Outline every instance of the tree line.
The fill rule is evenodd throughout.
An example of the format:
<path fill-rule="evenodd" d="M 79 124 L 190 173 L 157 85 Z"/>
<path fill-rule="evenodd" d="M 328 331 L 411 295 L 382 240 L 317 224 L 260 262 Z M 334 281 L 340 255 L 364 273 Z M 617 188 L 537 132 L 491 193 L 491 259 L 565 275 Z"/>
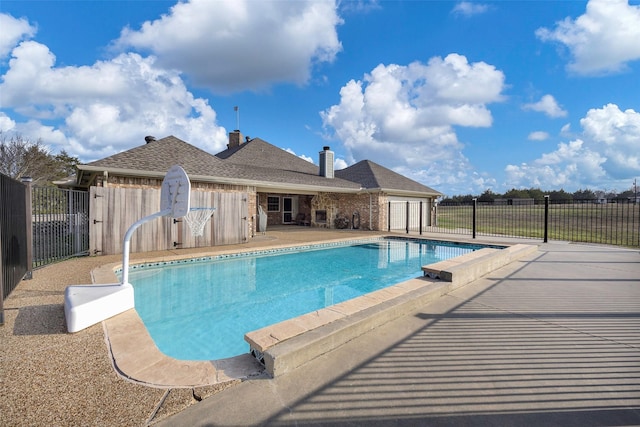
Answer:
<path fill-rule="evenodd" d="M 627 200 L 635 198 L 635 189 L 633 188 L 620 193 L 614 192 L 607 192 L 599 190 L 595 191 L 588 189 L 580 189 L 572 193 L 566 191 L 562 189 L 558 190 L 544 191 L 538 188 L 520 189 L 513 188 L 503 194 L 499 193 L 495 193 L 489 189 L 485 190 L 482 194 L 478 196 L 469 194 L 465 195 L 458 195 L 444 198 L 440 203 L 445 203 L 449 202 L 456 203 L 467 203 L 477 199 L 478 202 L 494 202 L 497 200 L 531 199 L 536 200 L 544 200 L 544 196 L 548 195 L 552 201 L 575 201 L 598 200 Z"/>
<path fill-rule="evenodd" d="M 18 134 L 8 134 L 0 130 L 0 173 L 15 179 L 19 180 L 23 177 L 31 177 L 34 186 L 40 186 L 53 185 L 53 181 L 65 179 L 76 175 L 76 167 L 80 162 L 78 158 L 68 155 L 64 150 L 57 154 L 52 154 L 43 144 L 41 140 L 33 141 L 24 138 Z"/>

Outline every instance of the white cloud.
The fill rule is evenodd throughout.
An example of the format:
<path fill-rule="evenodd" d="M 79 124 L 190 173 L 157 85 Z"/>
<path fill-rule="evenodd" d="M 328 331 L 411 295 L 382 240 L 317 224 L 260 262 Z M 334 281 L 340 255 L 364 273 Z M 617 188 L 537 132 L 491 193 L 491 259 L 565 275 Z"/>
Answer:
<path fill-rule="evenodd" d="M 5 112 L 0 111 L 0 131 L 4 132 L 13 131 L 16 125 L 16 122 L 11 118 L 4 113 Z"/>
<path fill-rule="evenodd" d="M 529 140 L 538 141 L 543 141 L 549 138 L 549 134 L 547 132 L 541 131 L 534 131 L 529 134 L 528 137 Z"/>
<path fill-rule="evenodd" d="M 456 4 L 453 9 L 451 13 L 467 16 L 467 17 L 484 13 L 489 9 L 488 5 L 478 3 L 474 3 L 467 1 L 463 1 Z"/>
<path fill-rule="evenodd" d="M 543 188 L 555 188 L 562 187 L 573 190 L 580 188 L 606 188 L 627 187 L 629 182 L 640 173 L 640 113 L 630 109 L 621 111 L 617 105 L 610 104 L 598 109 L 591 109 L 580 122 L 583 129 L 581 137 L 566 143 L 560 143 L 554 151 L 542 154 L 539 158 L 528 164 L 508 165 L 505 170 L 508 186 L 539 186 Z"/>
<path fill-rule="evenodd" d="M 591 148 L 596 151 L 601 152 L 607 159 L 603 166 L 610 176 L 618 178 L 629 178 L 640 175 L 640 113 L 630 109 L 621 111 L 617 105 L 609 104 L 600 109 L 591 109 L 580 122 L 584 130 L 584 135 L 591 143 Z"/>
<path fill-rule="evenodd" d="M 628 62 L 640 59 L 640 6 L 629 5 L 628 0 L 590 0 L 586 9 L 586 13 L 574 20 L 568 17 L 557 23 L 554 29 L 541 28 L 536 31 L 536 35 L 543 41 L 559 42 L 568 48 L 573 56 L 573 60 L 568 66 L 569 70 L 581 74 L 592 74 L 617 72 L 625 69 Z"/>
<path fill-rule="evenodd" d="M 34 36 L 36 32 L 36 28 L 28 23 L 27 19 L 17 19 L 9 15 L 0 13 L 0 28 L 3 28 L 0 32 L 0 59 L 4 59 L 21 40 L 30 38 Z"/>
<path fill-rule="evenodd" d="M 231 0 L 224 1 L 193 0 L 179 3 L 172 7 L 170 13 L 154 21 L 146 21 L 139 30 L 124 29 L 115 47 L 130 47 L 151 51 L 158 59 L 158 65 L 170 69 L 179 69 L 189 75 L 195 84 L 222 93 L 252 89 L 256 90 L 266 88 L 275 83 L 288 82 L 303 84 L 309 80 L 311 69 L 315 63 L 332 62 L 342 47 L 337 35 L 337 27 L 341 22 L 335 1 L 310 2 Z"/>
<path fill-rule="evenodd" d="M 0 121 L 3 127 L 12 125 L 12 130 L 21 133 L 24 137 L 35 140 L 42 138 L 48 144 L 56 145 L 58 151 L 63 149 L 84 161 L 89 161 L 130 148 L 132 144 L 142 143 L 144 136 L 151 134 L 160 137 L 172 134 L 204 149 L 215 152 L 224 148 L 227 139 L 225 130 L 216 124 L 216 113 L 205 100 L 193 96 L 187 89 L 178 73 L 157 68 L 153 57 L 144 58 L 136 54 L 122 54 L 108 61 L 99 61 L 90 66 L 72 67 L 55 67 L 55 57 L 45 45 L 32 41 L 25 41 L 13 50 L 9 66 L 1 84 L 3 108 L 10 108 L 27 117 L 27 122 L 14 122 Z"/>
<path fill-rule="evenodd" d="M 344 169 L 350 165 L 343 159 L 341 158 L 336 158 L 334 161 L 334 166 L 335 170 L 339 170 Z"/>
<path fill-rule="evenodd" d="M 486 105 L 503 100 L 504 74 L 491 65 L 481 62 L 469 63 L 465 57 L 457 54 L 451 54 L 444 58 L 434 57 L 425 64 L 417 62 L 405 66 L 393 64 L 378 66 L 360 81 L 351 80 L 340 90 L 341 102 L 320 113 L 326 130 L 330 131 L 341 141 L 348 152 L 347 159 L 352 162 L 364 159 L 370 159 L 436 188 L 440 183 L 454 188 L 457 184 L 467 186 L 471 178 L 466 172 L 472 169 L 467 159 L 462 153 L 462 147 L 452 126 L 487 127 L 492 125 L 492 116 Z"/>
<path fill-rule="evenodd" d="M 552 118 L 566 117 L 568 113 L 560 107 L 556 100 L 552 95 L 546 94 L 538 102 L 534 103 L 525 104 L 523 107 L 524 110 L 534 111 L 543 113 Z"/>
<path fill-rule="evenodd" d="M 66 135 L 59 129 L 54 126 L 45 125 L 36 120 L 30 120 L 24 123 L 19 123 L 16 127 L 18 133 L 25 136 L 29 136 L 29 139 L 34 141 L 39 140 L 53 153 L 60 151 L 54 148 L 59 147 L 66 150 L 69 155 L 72 151 L 68 145 L 69 141 Z"/>
<path fill-rule="evenodd" d="M 4 113 L 0 119 L 0 130 L 19 132 L 26 138 L 46 141 L 54 151 L 64 150 L 85 162 L 113 154 L 142 142 L 145 135 L 165 136 L 172 134 L 213 153 L 225 148 L 227 140 L 226 131 L 216 123 L 217 115 L 205 99 L 195 97 L 187 88 L 181 73 L 185 71 L 193 81 L 210 87 L 242 90 L 260 88 L 279 81 L 305 83 L 314 64 L 333 61 L 341 46 L 337 38 L 336 28 L 341 22 L 337 14 L 335 2 L 295 2 L 211 1 L 196 0 L 176 4 L 168 14 L 157 20 L 146 22 L 139 31 L 125 29 L 112 48 L 132 46 L 158 54 L 146 57 L 136 53 L 115 53 L 113 58 L 81 66 L 56 66 L 56 56 L 44 44 L 29 40 L 37 30 L 26 21 L 1 14 L 0 48 L 12 54 L 0 83 Z"/>

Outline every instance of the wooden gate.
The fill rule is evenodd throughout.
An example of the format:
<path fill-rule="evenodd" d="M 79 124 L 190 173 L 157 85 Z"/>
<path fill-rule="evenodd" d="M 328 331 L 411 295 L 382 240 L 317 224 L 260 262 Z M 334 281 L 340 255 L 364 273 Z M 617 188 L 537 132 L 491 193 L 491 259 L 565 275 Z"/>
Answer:
<path fill-rule="evenodd" d="M 205 225 L 202 236 L 192 236 L 190 228 L 183 219 L 177 221 L 184 223 L 180 231 L 179 241 L 182 248 L 214 246 L 243 243 L 247 241 L 248 235 L 248 225 L 247 221 L 248 215 L 248 197 L 246 193 L 211 192 L 197 191 L 191 191 L 191 208 L 211 207 L 215 208 L 211 218 Z"/>
<path fill-rule="evenodd" d="M 202 236 L 193 236 L 185 220 L 166 217 L 158 218 L 143 224 L 135 231 L 131 239 L 131 252 L 143 252 L 181 248 L 189 248 L 244 243 L 248 238 L 248 197 L 246 193 L 191 191 L 191 207 L 212 207 L 216 209 L 211 218 L 206 224 Z M 160 201 L 160 190 L 148 188 L 90 187 L 90 254 L 115 254 L 122 253 L 123 237 L 130 226 L 140 219 L 159 211 Z"/>

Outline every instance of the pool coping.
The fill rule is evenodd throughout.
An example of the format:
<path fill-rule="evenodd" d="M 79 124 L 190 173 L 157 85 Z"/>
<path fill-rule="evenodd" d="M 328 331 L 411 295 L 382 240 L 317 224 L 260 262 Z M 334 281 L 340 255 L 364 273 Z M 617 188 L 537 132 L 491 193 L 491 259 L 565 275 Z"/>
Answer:
<path fill-rule="evenodd" d="M 505 244 L 503 249 L 484 249 L 423 267 L 424 277 L 417 277 L 347 301 L 247 333 L 245 337 L 252 352 L 227 359 L 207 361 L 187 361 L 175 359 L 160 352 L 134 308 L 103 322 L 105 337 L 114 368 L 119 375 L 132 381 L 153 387 L 166 388 L 185 388 L 200 387 L 264 376 L 275 377 L 284 374 L 362 334 L 420 307 L 498 268 L 536 251 L 539 246 L 522 244 L 510 245 Z M 106 264 L 91 271 L 93 284 L 113 283 L 118 281 L 116 271 L 123 266 L 121 262 Z M 212 256 L 212 251 L 159 257 L 137 260 L 135 264 L 160 263 Z M 278 250 L 312 246 L 308 244 L 264 246 L 260 251 Z M 215 256 L 254 252 L 256 249 L 239 250 L 235 248 L 227 251 L 216 249 Z M 366 239 L 343 238 L 320 242 L 327 245 L 342 244 L 350 240 L 372 240 Z M 435 239 L 409 237 L 413 239 L 433 241 Z M 396 234 L 378 237 L 399 238 Z M 451 243 L 471 243 L 446 240 Z"/>

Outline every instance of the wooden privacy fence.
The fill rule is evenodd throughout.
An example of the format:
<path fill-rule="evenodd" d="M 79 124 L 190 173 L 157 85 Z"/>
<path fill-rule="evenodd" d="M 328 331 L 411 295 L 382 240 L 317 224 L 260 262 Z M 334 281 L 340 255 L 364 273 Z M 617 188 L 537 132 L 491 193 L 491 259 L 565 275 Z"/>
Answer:
<path fill-rule="evenodd" d="M 143 224 L 134 232 L 131 241 L 131 252 L 143 252 L 181 248 L 189 248 L 233 244 L 246 242 L 249 233 L 247 220 L 248 216 L 248 197 L 246 193 L 197 191 L 191 190 L 191 207 L 212 207 L 216 209 L 205 226 L 202 236 L 192 236 L 189 227 L 183 219 L 175 219 L 168 217 L 162 217 Z M 152 188 L 90 187 L 90 207 L 91 217 L 89 222 L 90 236 L 90 253 L 104 255 L 122 253 L 123 237 L 130 226 L 141 218 L 158 212 L 160 208 L 160 190 Z"/>

